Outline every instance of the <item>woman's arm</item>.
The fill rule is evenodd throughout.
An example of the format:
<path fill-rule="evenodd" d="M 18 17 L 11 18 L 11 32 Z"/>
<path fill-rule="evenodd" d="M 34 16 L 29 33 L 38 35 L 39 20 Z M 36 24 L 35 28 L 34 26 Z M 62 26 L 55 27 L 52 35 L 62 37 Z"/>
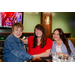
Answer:
<path fill-rule="evenodd" d="M 51 49 L 46 50 L 45 52 L 38 54 L 32 55 L 35 57 L 49 57 L 49 56 Z"/>
<path fill-rule="evenodd" d="M 71 50 L 71 54 L 72 56 L 75 49 L 73 44 L 69 39 L 68 42 Z"/>

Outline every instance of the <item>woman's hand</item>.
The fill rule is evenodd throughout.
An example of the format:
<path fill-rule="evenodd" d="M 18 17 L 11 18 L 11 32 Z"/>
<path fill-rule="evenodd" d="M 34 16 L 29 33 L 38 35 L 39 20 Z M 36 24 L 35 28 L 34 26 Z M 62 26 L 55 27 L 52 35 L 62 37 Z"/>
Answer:
<path fill-rule="evenodd" d="M 26 44 L 28 44 L 28 39 L 20 39 Z"/>

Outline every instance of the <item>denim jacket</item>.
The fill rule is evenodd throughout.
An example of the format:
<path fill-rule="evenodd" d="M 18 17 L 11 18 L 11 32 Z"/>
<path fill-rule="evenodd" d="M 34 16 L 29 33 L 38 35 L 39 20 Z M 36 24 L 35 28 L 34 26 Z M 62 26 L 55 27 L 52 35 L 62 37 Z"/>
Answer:
<path fill-rule="evenodd" d="M 33 56 L 28 54 L 29 53 L 26 53 L 23 45 L 21 44 L 19 39 L 17 38 L 12 34 L 10 35 L 6 38 L 6 39 L 4 43 L 4 53 L 3 62 L 22 62 L 26 60 L 27 61 L 33 59 Z M 20 41 L 25 45 L 22 40 Z"/>
<path fill-rule="evenodd" d="M 62 41 L 61 48 L 62 53 L 67 54 L 68 54 L 67 49 L 63 42 Z M 68 39 L 68 43 L 69 45 L 71 50 L 71 54 L 69 55 L 72 55 L 75 49 L 71 41 L 69 40 Z M 52 52 L 56 52 L 56 48 L 57 44 L 54 40 L 53 43 L 52 49 L 50 53 L 50 56 Z"/>

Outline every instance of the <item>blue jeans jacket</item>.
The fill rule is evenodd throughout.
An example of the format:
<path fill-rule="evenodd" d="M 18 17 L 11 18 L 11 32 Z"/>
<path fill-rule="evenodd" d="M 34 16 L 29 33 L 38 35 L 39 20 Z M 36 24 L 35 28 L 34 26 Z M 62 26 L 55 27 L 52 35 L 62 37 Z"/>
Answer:
<path fill-rule="evenodd" d="M 21 41 L 23 44 L 23 45 L 20 43 L 20 40 L 17 38 L 12 34 L 8 36 L 5 41 L 4 46 L 4 53 L 3 62 L 22 62 L 26 60 L 26 61 L 30 60 L 34 58 L 33 56 L 28 54 L 28 53 L 25 52 L 24 46 L 22 46 L 25 45 L 22 40 Z"/>

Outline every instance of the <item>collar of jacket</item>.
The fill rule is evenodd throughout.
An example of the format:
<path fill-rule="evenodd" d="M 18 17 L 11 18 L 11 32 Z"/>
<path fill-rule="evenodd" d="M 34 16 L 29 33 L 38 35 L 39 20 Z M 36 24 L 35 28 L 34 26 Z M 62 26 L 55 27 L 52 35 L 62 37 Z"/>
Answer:
<path fill-rule="evenodd" d="M 17 42 L 20 42 L 20 39 L 16 38 L 13 33 L 9 35 L 11 35 Z"/>
<path fill-rule="evenodd" d="M 57 46 L 56 40 L 55 42 L 54 40 L 54 45 Z M 61 45 L 61 47 L 65 44 L 62 42 Z"/>

